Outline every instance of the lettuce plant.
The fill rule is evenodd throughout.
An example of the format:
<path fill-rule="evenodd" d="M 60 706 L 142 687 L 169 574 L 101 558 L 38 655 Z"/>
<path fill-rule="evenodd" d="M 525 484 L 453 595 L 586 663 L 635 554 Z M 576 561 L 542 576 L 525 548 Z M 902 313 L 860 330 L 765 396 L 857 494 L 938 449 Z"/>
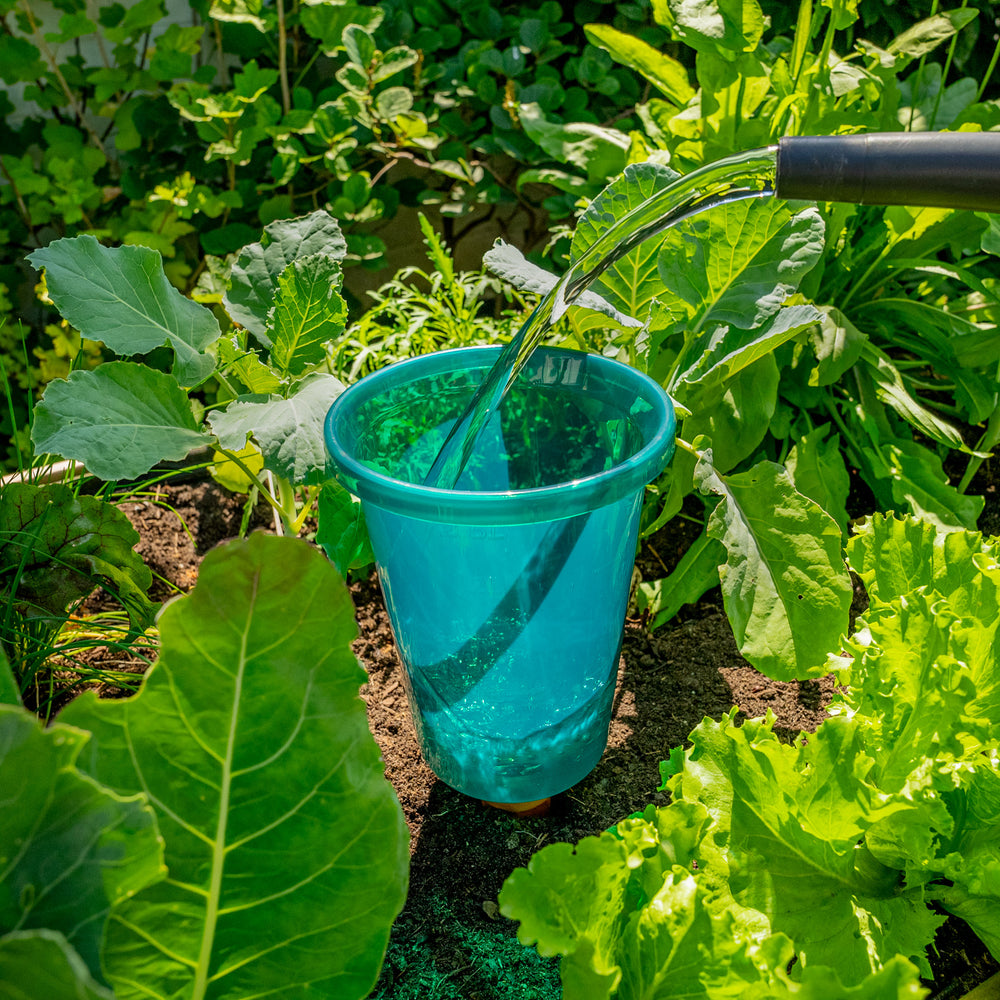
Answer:
<path fill-rule="evenodd" d="M 1000 958 L 1000 665 L 996 643 L 1000 606 L 1000 543 L 969 532 L 946 533 L 916 519 L 874 516 L 853 536 L 848 546 L 849 562 L 864 581 L 872 601 L 855 634 L 829 662 L 842 682 L 829 716 L 816 731 L 784 744 L 773 732 L 773 716 L 737 724 L 734 711 L 719 721 L 706 720 L 693 731 L 689 749 L 675 749 L 661 768 L 672 803 L 625 820 L 598 838 L 544 848 L 507 880 L 500 895 L 501 912 L 520 921 L 519 938 L 546 955 L 561 955 L 565 1000 L 690 995 L 709 997 L 914 997 L 922 995 L 917 976 L 931 972 L 925 955 L 946 912 L 962 919 Z"/>
<path fill-rule="evenodd" d="M 209 552 L 193 593 L 170 604 L 160 616 L 162 653 L 135 699 L 100 701 L 91 692 L 73 701 L 48 731 L 20 707 L 0 704 L 0 780 L 6 807 L 0 811 L 0 992 L 5 997 L 128 999 L 153 995 L 222 1000 L 264 995 L 361 1000 L 376 981 L 391 925 L 405 898 L 408 866 L 407 835 L 400 807 L 387 780 L 357 691 L 365 676 L 349 647 L 356 630 L 350 596 L 324 556 L 300 540 L 258 535 Z M 12 701 L 13 687 L 0 681 L 0 701 Z"/>

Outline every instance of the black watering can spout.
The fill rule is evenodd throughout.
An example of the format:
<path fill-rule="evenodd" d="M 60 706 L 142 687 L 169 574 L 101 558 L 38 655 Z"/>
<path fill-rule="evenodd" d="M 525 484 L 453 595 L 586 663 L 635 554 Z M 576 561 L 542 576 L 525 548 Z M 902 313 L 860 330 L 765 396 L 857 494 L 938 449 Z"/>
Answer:
<path fill-rule="evenodd" d="M 841 202 L 876 205 L 909 205 L 1000 212 L 1000 132 L 931 132 L 923 133 L 879 133 L 858 135 L 785 137 L 778 144 L 775 194 L 782 199 Z"/>

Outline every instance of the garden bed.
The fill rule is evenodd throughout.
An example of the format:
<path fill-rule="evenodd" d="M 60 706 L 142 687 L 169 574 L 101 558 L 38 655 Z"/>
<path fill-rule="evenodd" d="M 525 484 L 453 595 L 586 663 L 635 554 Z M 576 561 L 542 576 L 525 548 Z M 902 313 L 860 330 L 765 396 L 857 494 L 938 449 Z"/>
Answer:
<path fill-rule="evenodd" d="M 832 678 L 780 684 L 760 674 L 740 658 L 717 591 L 684 608 L 668 626 L 651 636 L 640 619 L 627 619 L 608 748 L 592 774 L 555 799 L 549 815 L 521 820 L 465 797 L 437 780 L 420 756 L 402 682 L 402 671 L 375 575 L 350 585 L 360 633 L 353 648 L 370 676 L 361 693 L 391 781 L 403 807 L 412 842 L 409 899 L 394 928 L 382 976 L 371 997 L 381 1000 L 529 1000 L 559 996 L 557 961 L 542 959 L 516 942 L 515 925 L 498 914 L 495 900 L 505 878 L 545 844 L 598 834 L 626 816 L 667 798 L 657 791 L 659 762 L 706 716 L 718 718 L 736 703 L 745 718 L 775 712 L 779 732 L 789 735 L 819 725 L 833 688 Z M 162 487 L 156 499 L 122 506 L 143 537 L 137 549 L 159 578 L 153 594 L 163 600 L 176 588 L 187 592 L 194 584 L 200 559 L 211 546 L 238 533 L 242 512 L 239 500 L 206 482 Z M 961 997 L 1000 968 L 964 924 L 951 920 L 938 932 L 934 997 L 939 1000 Z M 637 565 L 659 575 L 678 560 L 688 540 L 661 534 L 645 547 Z M 1000 508 L 990 483 L 982 484 L 988 503 L 980 525 L 990 533 L 1000 528 Z M 263 504 L 255 511 L 252 524 L 267 529 L 272 521 Z M 865 600 L 857 593 L 856 608 Z"/>

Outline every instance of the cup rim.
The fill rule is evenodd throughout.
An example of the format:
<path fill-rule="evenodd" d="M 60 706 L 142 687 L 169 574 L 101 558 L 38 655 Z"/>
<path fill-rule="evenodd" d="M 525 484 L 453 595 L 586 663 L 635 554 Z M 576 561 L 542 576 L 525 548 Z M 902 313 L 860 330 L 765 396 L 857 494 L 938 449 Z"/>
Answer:
<path fill-rule="evenodd" d="M 560 519 L 593 510 L 637 492 L 659 474 L 672 455 L 675 447 L 676 418 L 671 398 L 656 381 L 634 367 L 603 356 L 565 348 L 539 347 L 534 353 L 584 356 L 599 370 L 635 386 L 635 396 L 644 398 L 654 409 L 659 428 L 638 451 L 610 469 L 574 480 L 521 490 L 491 491 L 456 490 L 422 485 L 395 478 L 361 463 L 341 445 L 337 425 L 351 412 L 375 396 L 390 378 L 397 385 L 404 367 L 411 382 L 453 369 L 455 359 L 461 356 L 463 367 L 470 367 L 470 357 L 488 368 L 499 354 L 503 346 L 476 346 L 445 350 L 400 361 L 367 375 L 346 389 L 329 408 L 323 425 L 327 452 L 337 473 L 357 485 L 347 487 L 363 501 L 391 511 L 436 521 L 485 524 L 538 522 Z"/>

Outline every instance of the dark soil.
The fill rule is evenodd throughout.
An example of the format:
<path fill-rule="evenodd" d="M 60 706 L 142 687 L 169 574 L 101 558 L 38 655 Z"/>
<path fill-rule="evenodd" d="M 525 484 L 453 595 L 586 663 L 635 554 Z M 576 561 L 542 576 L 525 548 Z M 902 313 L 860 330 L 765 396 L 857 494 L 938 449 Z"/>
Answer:
<path fill-rule="evenodd" d="M 520 819 L 467 798 L 436 779 L 420 756 L 402 682 L 401 667 L 375 575 L 350 584 L 360 630 L 354 648 L 370 679 L 361 689 L 374 733 L 410 829 L 412 858 L 408 901 L 394 928 L 381 978 L 371 997 L 377 1000 L 546 1000 L 560 996 L 557 960 L 545 960 L 516 942 L 516 925 L 497 914 L 496 897 L 505 878 L 545 844 L 598 834 L 649 803 L 663 804 L 658 766 L 705 716 L 718 718 L 736 704 L 745 718 L 763 715 L 769 708 L 778 718 L 777 732 L 789 735 L 818 726 L 833 689 L 832 679 L 780 684 L 758 673 L 740 657 L 717 590 L 688 606 L 666 627 L 651 635 L 639 619 L 626 620 L 608 748 L 593 773 L 556 799 L 548 816 Z M 123 505 L 142 537 L 138 550 L 157 575 L 152 596 L 163 599 L 194 584 L 200 559 L 214 544 L 238 534 L 243 513 L 239 499 L 204 483 L 163 487 L 159 499 Z M 938 933 L 934 988 L 937 1000 L 957 998 L 1000 968 L 965 925 L 952 920 Z M 648 577 L 662 576 L 679 558 L 690 539 L 676 536 L 676 520 L 668 534 L 655 537 L 638 559 L 639 571 Z M 983 528 L 1000 531 L 997 501 L 991 498 Z M 267 528 L 271 520 L 265 507 L 256 508 L 251 524 Z"/>

